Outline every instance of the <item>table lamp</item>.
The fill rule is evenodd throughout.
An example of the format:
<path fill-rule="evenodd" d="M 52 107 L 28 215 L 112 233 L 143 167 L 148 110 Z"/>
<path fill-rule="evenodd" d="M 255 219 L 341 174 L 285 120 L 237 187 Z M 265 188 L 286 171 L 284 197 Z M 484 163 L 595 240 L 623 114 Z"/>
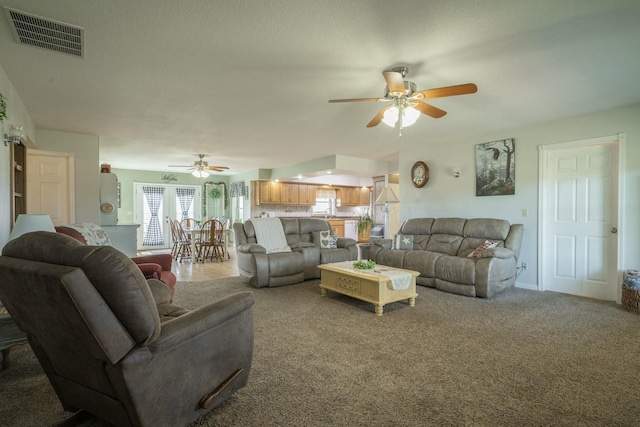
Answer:
<path fill-rule="evenodd" d="M 48 214 L 19 214 L 8 240 L 12 240 L 26 233 L 37 231 L 47 231 L 56 232 L 55 228 Z"/>
<path fill-rule="evenodd" d="M 378 197 L 375 202 L 376 205 L 384 205 L 383 209 L 384 217 L 384 235 L 385 239 L 390 238 L 389 225 L 389 214 L 391 210 L 390 203 L 399 203 L 399 199 L 390 187 L 385 186 L 382 191 Z"/>

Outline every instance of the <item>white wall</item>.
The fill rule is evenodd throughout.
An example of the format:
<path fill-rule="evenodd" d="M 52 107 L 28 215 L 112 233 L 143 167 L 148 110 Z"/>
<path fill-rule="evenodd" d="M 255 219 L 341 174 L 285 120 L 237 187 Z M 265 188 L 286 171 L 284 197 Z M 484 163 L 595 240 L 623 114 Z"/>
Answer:
<path fill-rule="evenodd" d="M 620 211 L 625 221 L 619 225 L 619 236 L 622 240 L 622 270 L 640 267 L 640 103 L 633 106 L 524 127 L 470 136 L 456 141 L 433 141 L 416 150 L 407 150 L 400 153 L 400 221 L 416 217 L 493 217 L 524 224 L 525 230 L 520 260 L 528 263 L 529 268 L 519 276 L 518 283 L 522 286 L 537 287 L 538 157 L 538 146 L 556 143 L 627 133 L 626 151 L 621 168 L 624 178 L 625 193 L 620 195 Z M 475 145 L 513 137 L 516 142 L 516 184 L 515 195 L 475 197 Z M 409 174 L 412 165 L 419 160 L 425 161 L 430 169 L 430 180 L 425 187 L 418 189 L 411 184 Z M 450 168 L 455 165 L 461 167 L 461 177 L 455 178 L 451 175 Z M 528 217 L 522 217 L 522 209 L 529 209 Z"/>

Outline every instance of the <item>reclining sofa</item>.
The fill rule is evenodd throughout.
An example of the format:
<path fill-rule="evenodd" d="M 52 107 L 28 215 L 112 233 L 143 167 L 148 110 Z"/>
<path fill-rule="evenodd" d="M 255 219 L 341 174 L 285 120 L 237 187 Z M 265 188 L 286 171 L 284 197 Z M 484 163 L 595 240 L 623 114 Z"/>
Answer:
<path fill-rule="evenodd" d="M 140 269 L 123 253 L 110 246 L 86 246 L 71 237 L 58 233 L 39 231 L 24 234 L 6 244 L 0 257 L 0 299 L 19 328 L 27 334 L 29 344 L 39 361 L 65 411 L 75 412 L 81 409 L 115 426 L 150 427 L 186 425 L 221 403 L 247 384 L 252 362 L 254 335 L 252 307 L 255 301 L 252 292 L 241 292 L 207 303 L 192 311 L 172 304 L 169 288 L 157 279 L 145 279 Z"/>
<path fill-rule="evenodd" d="M 250 219 L 242 223 L 235 223 L 233 227 L 239 274 L 244 282 L 255 287 L 273 287 L 300 283 L 306 280 L 320 278 L 319 264 L 356 260 L 358 253 L 355 240 L 350 238 L 338 238 L 334 248 L 326 248 L 322 245 L 320 232 L 329 231 L 333 235 L 333 230 L 328 222 L 319 218 L 278 218 L 282 223 L 287 243 L 292 250 L 288 252 L 269 253 L 264 247 L 257 242 L 255 227 Z"/>
<path fill-rule="evenodd" d="M 418 271 L 417 284 L 448 292 L 475 297 L 490 298 L 507 288 L 515 284 L 517 269 L 517 261 L 520 253 L 523 231 L 523 224 L 509 224 L 507 220 L 482 218 L 474 219 L 450 218 L 417 218 L 407 220 L 402 224 L 395 239 L 376 239 L 369 249 L 369 258 L 378 264 Z"/>

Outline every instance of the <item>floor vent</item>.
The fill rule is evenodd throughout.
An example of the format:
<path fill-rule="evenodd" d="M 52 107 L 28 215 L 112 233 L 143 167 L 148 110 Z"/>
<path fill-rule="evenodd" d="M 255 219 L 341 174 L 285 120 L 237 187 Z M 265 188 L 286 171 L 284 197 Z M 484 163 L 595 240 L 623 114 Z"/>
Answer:
<path fill-rule="evenodd" d="M 11 26 L 12 31 L 17 42 L 21 44 L 25 44 L 67 54 L 78 57 L 84 57 L 84 28 L 63 23 L 33 15 L 5 7 L 5 12 Z"/>

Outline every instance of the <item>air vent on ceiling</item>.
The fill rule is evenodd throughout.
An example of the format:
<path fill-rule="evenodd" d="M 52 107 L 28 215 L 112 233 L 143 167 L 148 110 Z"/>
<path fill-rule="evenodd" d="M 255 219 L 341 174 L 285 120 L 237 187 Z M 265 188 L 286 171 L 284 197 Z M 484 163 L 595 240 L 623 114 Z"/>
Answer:
<path fill-rule="evenodd" d="M 84 57 L 84 28 L 29 14 L 5 7 L 5 12 L 11 26 L 12 31 L 17 42 L 21 44 L 25 44 L 79 57 Z"/>

